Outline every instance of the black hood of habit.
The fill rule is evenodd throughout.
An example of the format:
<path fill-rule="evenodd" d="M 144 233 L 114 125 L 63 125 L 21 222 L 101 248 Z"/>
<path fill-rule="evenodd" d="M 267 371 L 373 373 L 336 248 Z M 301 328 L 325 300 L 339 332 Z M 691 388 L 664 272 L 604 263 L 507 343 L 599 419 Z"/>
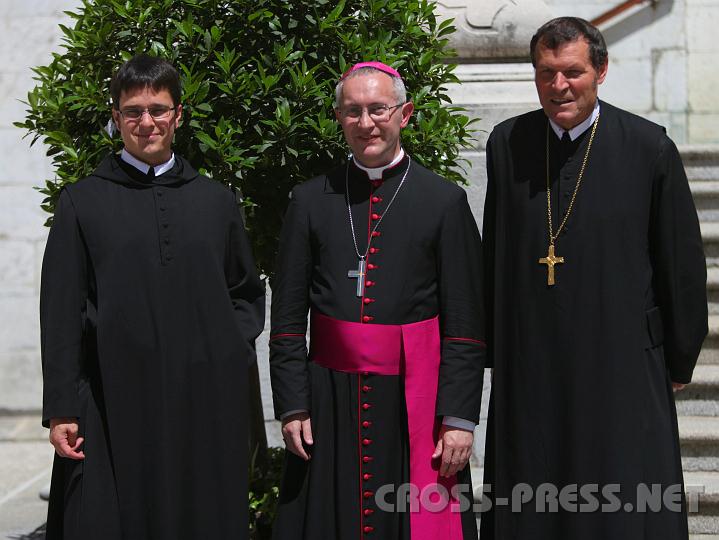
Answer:
<path fill-rule="evenodd" d="M 161 175 L 156 177 L 147 176 L 133 166 L 123 161 L 118 154 L 110 153 L 98 166 L 93 175 L 113 182 L 137 188 L 157 186 L 157 185 L 174 186 L 184 184 L 196 179 L 200 175 L 188 161 L 175 153 L 175 162 L 172 168 Z"/>

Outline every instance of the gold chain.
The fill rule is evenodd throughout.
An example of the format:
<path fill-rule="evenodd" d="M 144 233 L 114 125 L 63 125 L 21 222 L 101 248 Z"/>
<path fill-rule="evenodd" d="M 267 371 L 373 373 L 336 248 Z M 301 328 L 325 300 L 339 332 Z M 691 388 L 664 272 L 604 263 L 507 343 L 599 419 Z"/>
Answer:
<path fill-rule="evenodd" d="M 547 209 L 549 232 L 549 242 L 552 246 L 564 227 L 572 210 L 583 176 L 590 152 L 599 120 L 599 115 L 597 115 L 592 128 L 588 145 L 578 177 L 574 191 L 567 210 L 561 223 L 555 234 L 552 233 L 553 227 L 551 205 L 550 172 L 549 149 L 549 133 L 550 129 L 549 122 L 547 122 L 546 147 L 546 171 L 547 193 Z"/>

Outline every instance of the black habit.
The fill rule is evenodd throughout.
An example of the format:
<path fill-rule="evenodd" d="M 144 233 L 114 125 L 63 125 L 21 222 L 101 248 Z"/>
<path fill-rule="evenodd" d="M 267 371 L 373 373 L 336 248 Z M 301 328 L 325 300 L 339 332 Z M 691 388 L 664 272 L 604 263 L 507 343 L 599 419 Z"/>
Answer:
<path fill-rule="evenodd" d="M 346 277 L 358 264 L 349 223 L 346 193 L 346 165 L 295 187 L 284 222 L 272 305 L 271 372 L 276 417 L 291 410 L 310 411 L 314 440 L 309 463 L 288 452 L 273 535 L 276 540 L 309 540 L 410 539 L 409 512 L 383 512 L 371 496 L 364 498 L 364 491 L 374 494 L 385 483 L 398 487 L 409 480 L 406 407 L 401 376 L 349 374 L 309 363 L 305 337 L 309 308 L 334 319 L 371 324 L 407 324 L 439 316 L 442 343 L 436 415 L 448 415 L 477 422 L 480 408 L 484 355 L 483 312 L 481 304 L 481 246 L 479 233 L 463 190 L 412 161 L 407 178 L 390 209 L 386 210 L 410 162 L 407 156 L 394 167 L 384 171 L 382 179 L 374 181 L 352 163 L 349 167 L 349 193 L 360 254 L 370 245 L 365 296 L 357 297 L 357 280 Z M 461 518 L 465 539 L 477 538 L 474 514 L 465 512 Z M 362 438 L 370 439 L 371 463 L 361 465 L 359 448 Z M 459 482 L 469 483 L 469 466 L 460 473 Z M 360 400 L 370 402 L 372 409 L 358 413 Z M 377 231 L 372 233 L 376 220 L 387 211 Z"/>
<path fill-rule="evenodd" d="M 60 196 L 43 261 L 41 301 L 42 350 L 44 381 L 43 423 L 58 417 L 78 417 L 85 456 L 84 462 L 55 456 L 47 528 L 47 540 L 181 540 L 247 538 L 247 365 L 255 360 L 254 341 L 264 324 L 264 287 L 257 274 L 243 223 L 233 194 L 218 183 L 200 175 L 179 155 L 172 169 L 157 177 L 148 177 L 111 154 L 90 177 L 65 187 Z"/>
<path fill-rule="evenodd" d="M 683 483 L 675 406 L 671 382 L 689 383 L 707 328 L 706 268 L 697 215 L 678 151 L 661 127 L 601 101 L 599 124 L 573 211 L 556 243 L 556 254 L 566 261 L 556 266 L 556 286 L 547 286 L 547 266 L 537 263 L 548 251 L 547 201 L 545 145 L 548 120 L 541 109 L 498 124 L 488 140 L 487 153 L 489 182 L 484 217 L 484 232 L 488 310 L 488 357 L 494 368 L 486 450 L 485 483 L 491 486 L 492 510 L 481 515 L 482 540 L 622 540 L 687 540 L 687 511 L 662 505 L 660 511 L 637 511 L 639 485 L 661 484 L 660 492 Z M 590 137 L 591 127 L 573 143 L 564 143 L 549 129 L 552 208 L 555 231 L 568 207 Z M 536 496 L 517 513 L 497 499 L 511 496 L 512 488 L 522 482 L 534 488 L 546 482 L 558 487 L 599 485 L 593 496 L 608 511 L 565 508 L 553 513 L 545 502 L 538 512 Z M 604 487 L 616 483 L 622 491 L 613 493 L 622 505 L 601 494 Z M 579 494 L 578 505 L 590 500 Z"/>

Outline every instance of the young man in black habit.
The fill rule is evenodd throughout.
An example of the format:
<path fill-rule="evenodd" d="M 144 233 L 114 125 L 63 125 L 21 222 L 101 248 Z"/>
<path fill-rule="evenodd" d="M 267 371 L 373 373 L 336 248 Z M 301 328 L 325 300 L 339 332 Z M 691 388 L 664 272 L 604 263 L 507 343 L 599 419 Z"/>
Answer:
<path fill-rule="evenodd" d="M 468 462 L 479 412 L 484 358 L 480 237 L 463 190 L 419 165 L 401 147 L 400 134 L 414 111 L 398 71 L 376 61 L 354 65 L 339 82 L 336 91 L 336 116 L 354 156 L 338 167 L 295 188 L 285 217 L 273 295 L 270 363 L 275 409 L 288 450 L 273 537 L 278 540 L 459 539 L 477 538 L 475 518 L 470 509 L 462 513 L 455 497 L 462 488 L 465 502 L 472 502 Z M 311 314 L 309 353 L 305 339 L 309 310 Z"/>
<path fill-rule="evenodd" d="M 507 120 L 494 128 L 487 145 L 488 188 L 484 217 L 484 238 L 488 308 L 488 355 L 494 369 L 486 451 L 485 484 L 491 487 L 490 501 L 513 497 L 513 488 L 524 483 L 535 496 L 516 513 L 511 505 L 495 505 L 481 519 L 481 539 L 550 540 L 686 540 L 688 536 L 676 415 L 673 392 L 689 383 L 707 330 L 706 269 L 697 215 L 679 153 L 663 128 L 598 99 L 598 87 L 607 76 L 608 54 L 601 32 L 582 19 L 563 17 L 541 26 L 530 45 L 541 109 Z M 641 511 L 643 493 L 659 485 L 661 509 Z"/>
<path fill-rule="evenodd" d="M 47 540 L 181 540 L 246 538 L 247 534 L 247 365 L 255 360 L 254 341 L 264 324 L 264 287 L 257 274 L 234 193 L 200 174 L 170 148 L 182 115 L 180 77 L 166 60 L 140 55 L 125 63 L 111 80 L 112 116 L 126 146 L 120 155 L 108 155 L 92 175 L 62 190 L 42 263 L 41 317 L 44 388 L 43 419 L 56 452 L 50 497 Z"/>

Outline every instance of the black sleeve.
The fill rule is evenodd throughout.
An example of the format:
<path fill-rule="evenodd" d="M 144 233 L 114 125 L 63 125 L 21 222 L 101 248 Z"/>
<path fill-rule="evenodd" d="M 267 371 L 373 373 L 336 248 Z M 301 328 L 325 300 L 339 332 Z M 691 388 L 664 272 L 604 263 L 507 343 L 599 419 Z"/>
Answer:
<path fill-rule="evenodd" d="M 442 341 L 436 412 L 438 416 L 452 416 L 478 423 L 480 409 L 485 355 L 482 295 L 482 249 L 480 235 L 468 203 L 466 194 L 463 190 L 448 207 L 443 218 L 439 242 L 440 318 Z"/>
<path fill-rule="evenodd" d="M 493 368 L 495 364 L 493 351 L 494 323 L 495 312 L 494 307 L 495 256 L 496 214 L 496 183 L 491 149 L 493 137 L 490 135 L 486 148 L 487 187 L 486 192 L 483 216 L 482 238 L 483 242 L 483 285 L 485 317 L 486 355 L 485 367 Z"/>
<path fill-rule="evenodd" d="M 41 348 L 43 379 L 43 425 L 49 426 L 49 419 L 65 417 L 79 418 L 81 409 L 78 387 L 83 376 L 83 332 L 88 293 L 88 258 L 73 204 L 67 190 L 63 190 L 59 198 L 44 254 L 42 268 L 40 302 Z"/>
<path fill-rule="evenodd" d="M 248 342 L 252 350 L 254 350 L 255 340 L 264 328 L 265 318 L 265 287 L 258 275 L 251 248 L 239 209 L 233 198 L 230 199 L 232 205 L 228 238 L 225 273 L 229 295 L 233 304 L 236 322 L 244 339 Z M 256 355 L 252 355 L 248 360 L 248 365 L 256 361 Z"/>
<path fill-rule="evenodd" d="M 270 370 L 275 414 L 278 419 L 285 412 L 296 410 L 310 410 L 310 386 L 308 372 L 308 352 L 306 340 L 307 321 L 312 263 L 308 212 L 305 205 L 294 192 L 285 216 L 280 239 L 275 281 L 272 284 L 272 325 L 270 341 Z"/>
<path fill-rule="evenodd" d="M 650 245 L 654 275 L 654 286 L 658 300 L 664 328 L 664 349 L 666 361 L 673 382 L 689 383 L 705 337 L 708 331 L 708 321 L 706 287 L 706 265 L 701 234 L 696 210 L 678 150 L 670 139 L 664 136 L 655 168 L 650 235 Z"/>

